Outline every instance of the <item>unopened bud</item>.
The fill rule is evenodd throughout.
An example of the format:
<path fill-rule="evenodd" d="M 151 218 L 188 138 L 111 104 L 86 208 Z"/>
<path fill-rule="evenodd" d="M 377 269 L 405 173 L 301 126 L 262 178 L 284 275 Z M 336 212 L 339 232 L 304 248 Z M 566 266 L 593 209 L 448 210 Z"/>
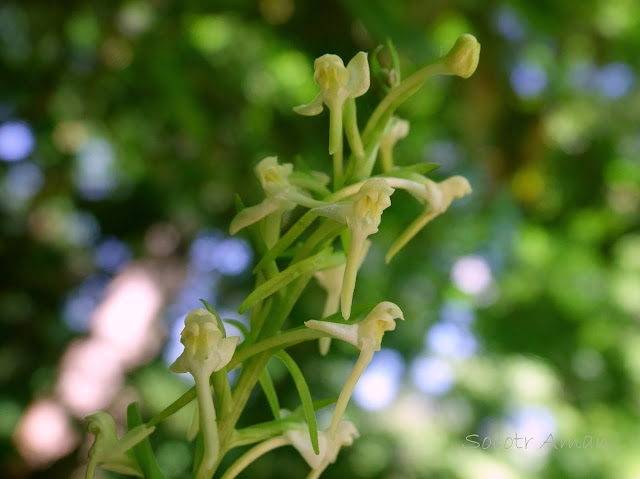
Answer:
<path fill-rule="evenodd" d="M 444 63 L 452 74 L 465 78 L 469 78 L 475 71 L 479 61 L 480 45 L 475 37 L 469 34 L 462 34 L 456 41 L 454 45 L 445 58 Z"/>

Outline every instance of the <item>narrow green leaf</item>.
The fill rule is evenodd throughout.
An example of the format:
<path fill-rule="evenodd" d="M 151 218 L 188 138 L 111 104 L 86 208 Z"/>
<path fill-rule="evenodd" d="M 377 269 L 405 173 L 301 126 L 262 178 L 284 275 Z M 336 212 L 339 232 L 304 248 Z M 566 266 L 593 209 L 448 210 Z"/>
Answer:
<path fill-rule="evenodd" d="M 300 369 L 294 360 L 285 351 L 280 351 L 275 354 L 286 366 L 293 379 L 302 403 L 302 407 L 308 427 L 312 446 L 315 453 L 319 455 L 318 434 L 317 425 L 312 398 L 308 386 Z"/>
<path fill-rule="evenodd" d="M 337 235 L 342 231 L 347 228 L 347 225 L 331 220 L 326 220 L 306 239 L 300 248 L 296 252 L 292 261 L 297 262 L 311 255 L 316 248 L 322 249 L 326 245 L 331 244 Z"/>
<path fill-rule="evenodd" d="M 267 367 L 265 367 L 262 372 L 259 380 L 268 402 L 275 419 L 280 419 L 280 407 L 276 391 L 273 382 L 269 373 Z"/>
<path fill-rule="evenodd" d="M 325 398 L 313 401 L 313 405 L 314 411 L 317 411 L 324 408 L 336 403 L 338 398 L 336 397 L 329 398 Z M 293 411 L 287 418 L 296 420 L 304 418 L 304 411 L 302 405 Z"/>
<path fill-rule="evenodd" d="M 224 337 L 226 338 L 226 331 L 224 327 L 224 325 L 220 317 L 211 304 L 204 300 L 205 299 L 200 299 L 200 300 L 208 311 L 215 316 L 218 327 Z"/>
<path fill-rule="evenodd" d="M 230 371 L 241 363 L 245 362 L 251 357 L 266 351 L 275 351 L 289 347 L 300 342 L 314 340 L 328 335 L 322 332 L 308 328 L 305 326 L 294 328 L 282 333 L 278 333 L 256 343 L 247 345 L 243 342 L 237 349 L 233 357 L 227 366 Z"/>
<path fill-rule="evenodd" d="M 293 225 L 263 257 L 256 266 L 253 271 L 254 275 L 267 264 L 282 255 L 291 245 L 313 222 L 318 216 L 314 213 L 308 211 Z"/>
<path fill-rule="evenodd" d="M 164 409 L 150 420 L 147 424 L 148 427 L 155 426 L 163 420 L 169 417 L 177 412 L 188 404 L 195 399 L 197 395 L 195 387 L 192 387 L 187 391 L 175 401 Z"/>
<path fill-rule="evenodd" d="M 224 322 L 225 322 L 232 325 L 238 329 L 239 329 L 244 339 L 248 337 L 250 333 L 245 324 L 238 320 L 230 319 L 225 319 Z"/>
<path fill-rule="evenodd" d="M 332 253 L 330 248 L 328 248 L 311 257 L 294 264 L 257 287 L 245 300 L 240 306 L 239 313 L 242 314 L 253 306 L 281 289 L 302 275 L 341 264 L 344 260 L 344 253 Z"/>
<path fill-rule="evenodd" d="M 277 297 L 270 297 L 263 301 L 259 302 L 251 311 L 249 335 L 245 343 L 250 344 L 256 341 L 264 325 L 264 322 L 271 312 L 273 306 L 276 301 Z M 259 273 L 260 277 L 263 274 Z M 280 291 L 284 293 L 284 290 Z"/>
<path fill-rule="evenodd" d="M 145 479 L 163 479 L 163 476 L 153 452 L 149 438 L 147 437 L 132 448 L 133 454 L 136 460 L 140 466 L 144 475 Z M 127 425 L 129 431 L 136 427 L 144 424 L 139 409 L 138 403 L 134 402 L 127 407 Z"/>

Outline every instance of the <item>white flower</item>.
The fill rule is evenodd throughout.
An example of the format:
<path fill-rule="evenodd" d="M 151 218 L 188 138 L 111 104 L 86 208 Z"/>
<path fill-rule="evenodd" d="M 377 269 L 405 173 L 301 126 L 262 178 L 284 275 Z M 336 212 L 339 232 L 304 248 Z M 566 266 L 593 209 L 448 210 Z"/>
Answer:
<path fill-rule="evenodd" d="M 170 367 L 170 371 L 178 373 L 189 373 L 195 376 L 206 376 L 207 380 L 212 373 L 219 370 L 228 364 L 234 353 L 239 337 L 224 338 L 222 332 L 219 330 L 215 316 L 204 308 L 197 308 L 189 313 L 185 319 L 185 326 L 181 334 L 181 342 L 185 347 L 183 352 Z"/>
<path fill-rule="evenodd" d="M 355 438 L 359 437 L 358 430 L 352 422 L 348 421 L 341 421 L 338 426 L 335 435 L 331 435 L 326 431 L 321 431 L 318 436 L 319 454 L 316 455 L 311 444 L 308 431 L 304 430 L 289 430 L 284 433 L 284 436 L 291 444 L 299 452 L 315 473 L 312 477 L 318 477 L 327 466 L 335 462 L 341 448 L 345 446 L 351 446 Z"/>
<path fill-rule="evenodd" d="M 357 382 L 371 360 L 375 351 L 379 351 L 384 333 L 395 329 L 395 318 L 404 319 L 403 313 L 398 306 L 393 303 L 384 301 L 378 304 L 361 322 L 353 324 L 346 324 L 323 321 L 311 320 L 304 322 L 307 327 L 325 332 L 336 338 L 347 342 L 359 348 L 360 354 L 356 363 L 339 396 L 331 423 L 330 430 L 332 435 L 337 431 L 338 425 L 343 416 Z"/>
<path fill-rule="evenodd" d="M 341 138 L 342 132 L 342 112 L 345 101 L 349 98 L 357 98 L 368 91 L 370 84 L 368 60 L 366 52 L 358 52 L 346 67 L 340 57 L 330 54 L 326 54 L 316 59 L 314 63 L 314 78 L 321 91 L 311 103 L 295 107 L 294 111 L 302 115 L 309 116 L 317 115 L 322 112 L 324 102 L 328 107 L 331 114 L 330 140 L 329 153 L 334 154 L 338 147 L 338 142 Z"/>
<path fill-rule="evenodd" d="M 297 113 L 307 116 L 317 115 L 323 111 L 322 103 L 326 103 L 330 107 L 343 102 L 349 98 L 356 98 L 367 92 L 370 86 L 369 69 L 366 52 L 358 52 L 349 63 L 346 68 L 341 58 L 332 54 L 326 54 L 316 59 L 314 63 L 314 78 L 321 91 L 311 103 L 293 108 Z"/>
<path fill-rule="evenodd" d="M 142 472 L 139 466 L 132 456 L 126 452 L 140 442 L 154 431 L 156 427 L 137 426 L 125 434 L 121 439 L 117 439 L 115 421 L 108 413 L 100 411 L 86 417 L 90 420 L 88 430 L 95 435 L 94 443 L 88 453 L 90 460 L 85 478 L 90 479 L 94 477 L 96 466 L 101 465 L 105 469 L 124 474 L 133 475 L 142 477 Z"/>
<path fill-rule="evenodd" d="M 380 351 L 382 338 L 385 332 L 396 329 L 395 318 L 404 319 L 403 313 L 398 306 L 391 302 L 386 301 L 378 304 L 362 321 L 352 324 L 335 323 L 327 321 L 311 320 L 304 322 L 307 327 L 325 332 L 336 338 L 352 344 L 362 351 L 367 350 Z"/>
<path fill-rule="evenodd" d="M 290 182 L 289 177 L 294 169 L 291 163 L 279 164 L 276 157 L 272 156 L 263 159 L 255 168 L 256 175 L 265 193 L 266 198 L 260 204 L 243 209 L 232 221 L 230 227 L 230 233 L 235 234 L 242 229 L 258 221 L 272 213 L 278 212 L 282 213 L 292 209 L 297 205 L 312 208 L 324 204 L 313 199 L 303 190 Z"/>
<path fill-rule="evenodd" d="M 316 59 L 314 63 L 314 78 L 321 91 L 311 103 L 295 107 L 294 111 L 303 115 L 310 116 L 319 114 L 323 109 L 323 103 L 328 106 L 330 114 L 329 123 L 329 152 L 333 157 L 334 188 L 339 188 L 343 182 L 343 113 L 346 101 L 354 99 L 364 94 L 369 88 L 370 84 L 368 59 L 366 52 L 360 52 L 353 57 L 345 69 L 342 59 L 336 55 L 326 54 Z M 353 120 L 351 124 L 353 128 Z"/>
<path fill-rule="evenodd" d="M 185 347 L 184 351 L 169 368 L 172 372 L 181 373 L 188 372 L 194 377 L 198 401 L 200 428 L 203 432 L 204 448 L 203 458 L 196 479 L 208 478 L 211 476 L 219 455 L 219 443 L 215 408 L 210 387 L 210 377 L 212 373 L 220 370 L 228 364 L 234 353 L 239 337 L 225 338 L 219 328 L 216 316 L 203 308 L 197 308 L 189 313 L 185 319 L 185 326 L 181 334 L 181 342 Z"/>
<path fill-rule="evenodd" d="M 426 178 L 420 178 L 419 182 L 404 179 L 388 178 L 389 183 L 395 187 L 405 189 L 425 205 L 425 210 L 398 238 L 391 247 L 386 256 L 387 263 L 430 221 L 447 210 L 454 199 L 461 198 L 473 192 L 467 179 L 461 176 L 453 176 L 438 183 Z"/>
<path fill-rule="evenodd" d="M 351 239 L 345 267 L 341 297 L 341 308 L 344 319 L 349 319 L 353 295 L 358 268 L 363 258 L 363 251 L 367 237 L 377 232 L 381 220 L 382 212 L 391 205 L 390 197 L 394 191 L 383 178 L 373 178 L 364 182 L 352 201 L 313 208 L 314 213 L 328 217 L 336 221 L 347 224 L 351 234 Z"/>

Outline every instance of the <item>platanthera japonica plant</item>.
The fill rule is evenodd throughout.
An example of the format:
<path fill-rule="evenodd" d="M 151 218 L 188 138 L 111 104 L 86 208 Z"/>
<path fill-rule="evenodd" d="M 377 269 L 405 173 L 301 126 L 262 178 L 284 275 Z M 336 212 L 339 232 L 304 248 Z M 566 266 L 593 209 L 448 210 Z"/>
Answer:
<path fill-rule="evenodd" d="M 233 447 L 247 449 L 226 471 L 219 471 L 220 478 L 234 479 L 247 465 L 277 447 L 293 446 L 310 466 L 309 478 L 317 478 L 336 459 L 341 448 L 352 444 L 358 436 L 357 426 L 343 417 L 356 384 L 381 344 L 384 334 L 395 329 L 397 319 L 405 319 L 399 306 L 383 299 L 376 306 L 352 304 L 359 270 L 386 210 L 393 210 L 391 198 L 396 189 L 407 190 L 425 209 L 394 242 L 386 256 L 387 263 L 429 222 L 446 211 L 453 200 L 472 193 L 467 179 L 456 175 L 437 183 L 426 176 L 435 166 L 424 162 L 409 166 L 394 166 L 393 145 L 410 132 L 408 122 L 395 116 L 396 109 L 434 75 L 456 75 L 466 79 L 474 73 L 479 59 L 480 45 L 473 36 L 466 34 L 459 37 L 451 50 L 402 81 L 396 64 L 391 76 L 387 70 L 386 94 L 361 130 L 357 120 L 356 99 L 368 92 L 370 85 L 370 66 L 367 52 L 358 52 L 345 67 L 342 59 L 329 53 L 316 59 L 314 78 L 320 90 L 311 103 L 293 108 L 300 115 L 317 115 L 329 109 L 329 153 L 332 158 L 333 178 L 319 172 L 295 170 L 293 165 L 273 156 L 262 159 L 254 169 L 265 196 L 259 204 L 246 207 L 239 203 L 239 212 L 230 224 L 230 234 L 249 233 L 260 259 L 255 268 L 255 287 L 240 306 L 240 313 L 250 311 L 249 327 L 236 322 L 244 337 L 226 337 L 225 324 L 209 303 L 188 313 L 180 338 L 185 350 L 170 367 L 171 372 L 191 374 L 196 385 L 145 424 L 135 402 L 127 410 L 128 432 L 118 439 L 114 419 L 104 411 L 89 416 L 89 430 L 95 437 L 85 478 L 93 478 L 97 467 L 132 475 L 155 479 L 163 477 L 148 439 L 156 425 L 196 399 L 197 406 L 189 437 L 195 440 L 193 478 L 210 479 L 218 470 L 222 459 Z M 302 371 L 286 351 L 290 346 L 319 339 L 319 354 L 326 355 L 332 340 L 346 341 L 359 350 L 357 360 L 337 399 L 313 400 Z M 326 302 L 321 319 L 308 319 L 302 327 L 283 328 L 295 304 L 311 280 L 326 290 Z M 283 362 L 292 377 L 302 402 L 299 408 L 292 411 L 282 410 L 266 366 L 273 357 Z M 250 395 L 259 382 L 275 419 L 243 428 L 235 428 Z M 327 430 L 318 430 L 315 411 L 335 404 L 333 417 Z M 304 209 L 298 220 L 283 229 L 283 217 L 296 208 Z M 241 370 L 233 387 L 229 384 L 228 373 L 237 367 Z M 382 68 L 372 59 L 371 66 L 379 74 Z M 344 137 L 350 152 L 345 162 Z M 379 157 L 378 174 L 372 175 Z"/>

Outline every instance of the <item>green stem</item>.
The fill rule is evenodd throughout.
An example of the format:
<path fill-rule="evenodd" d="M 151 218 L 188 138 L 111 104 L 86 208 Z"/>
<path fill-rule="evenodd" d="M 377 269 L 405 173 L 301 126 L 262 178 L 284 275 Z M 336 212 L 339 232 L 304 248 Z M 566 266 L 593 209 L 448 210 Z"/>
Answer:
<path fill-rule="evenodd" d="M 357 122 L 357 113 L 355 99 L 353 98 L 348 98 L 345 103 L 343 118 L 344 122 L 344 129 L 351 151 L 357 162 L 361 162 L 364 158 L 364 149 Z"/>
<path fill-rule="evenodd" d="M 222 369 L 212 374 L 211 381 L 216 399 L 216 403 L 220 415 L 224 415 L 232 406 L 232 402 L 230 386 L 227 375 L 228 367 L 223 367 Z"/>
<path fill-rule="evenodd" d="M 250 449 L 237 460 L 227 471 L 222 477 L 221 479 L 233 479 L 249 465 L 264 454 L 272 450 L 289 444 L 289 442 L 281 436 L 279 436 L 267 440 L 257 445 Z"/>
<path fill-rule="evenodd" d="M 244 365 L 232 393 L 234 408 L 221 420 L 221 433 L 225 445 L 231 436 L 235 426 L 245 406 L 251 392 L 258 381 L 262 371 L 268 362 L 271 356 L 271 352 L 264 352 L 249 359 Z"/>
<path fill-rule="evenodd" d="M 282 254 L 313 222 L 317 218 L 317 214 L 312 211 L 308 211 L 297 221 L 263 257 L 253 270 L 254 274 L 261 270 L 267 262 L 274 260 Z"/>
<path fill-rule="evenodd" d="M 448 71 L 443 62 L 444 58 L 439 58 L 427 64 L 400 83 L 397 87 L 390 91 L 388 95 L 380 102 L 370 117 L 365 127 L 363 135 L 363 141 L 366 145 L 380 138 L 375 133 L 382 132 L 384 125 L 381 125 L 381 120 L 386 116 L 393 113 L 397 107 L 405 101 L 421 87 L 423 83 L 431 77 L 440 74 L 447 74 Z"/>
<path fill-rule="evenodd" d="M 197 395 L 195 387 L 192 387 L 181 396 L 175 401 L 155 416 L 147 423 L 147 427 L 151 427 L 156 425 L 165 419 L 171 416 L 177 412 L 188 404 L 195 399 Z"/>
<path fill-rule="evenodd" d="M 357 180 L 370 177 L 375 163 L 379 143 L 386 127 L 396 109 L 411 96 L 420 89 L 426 80 L 435 75 L 450 73 L 444 64 L 443 59 L 439 58 L 429 63 L 403 81 L 391 91 L 387 95 L 378 105 L 367 122 L 362 136 L 365 152 L 365 158 L 359 167 L 349 171 L 349 177 Z"/>
<path fill-rule="evenodd" d="M 91 459 L 88 464 L 87 467 L 85 475 L 85 479 L 93 479 L 95 476 L 96 469 L 98 464 L 96 460 L 95 459 Z"/>
<path fill-rule="evenodd" d="M 380 156 L 382 172 L 387 174 L 393 167 L 393 155 L 392 151 L 393 147 L 392 145 L 380 145 Z"/>
<path fill-rule="evenodd" d="M 339 189 L 343 183 L 343 129 L 342 125 L 343 115 L 343 105 L 341 102 L 337 102 L 329 106 L 330 114 L 330 130 L 329 151 L 333 156 L 334 190 Z"/>
<path fill-rule="evenodd" d="M 319 270 L 336 266 L 344 261 L 344 257 L 342 252 L 334 253 L 328 248 L 313 256 L 291 265 L 287 268 L 256 288 L 244 301 L 239 308 L 239 313 L 242 314 L 260 302 L 283 288 L 296 279 L 308 273 L 312 274 Z"/>

